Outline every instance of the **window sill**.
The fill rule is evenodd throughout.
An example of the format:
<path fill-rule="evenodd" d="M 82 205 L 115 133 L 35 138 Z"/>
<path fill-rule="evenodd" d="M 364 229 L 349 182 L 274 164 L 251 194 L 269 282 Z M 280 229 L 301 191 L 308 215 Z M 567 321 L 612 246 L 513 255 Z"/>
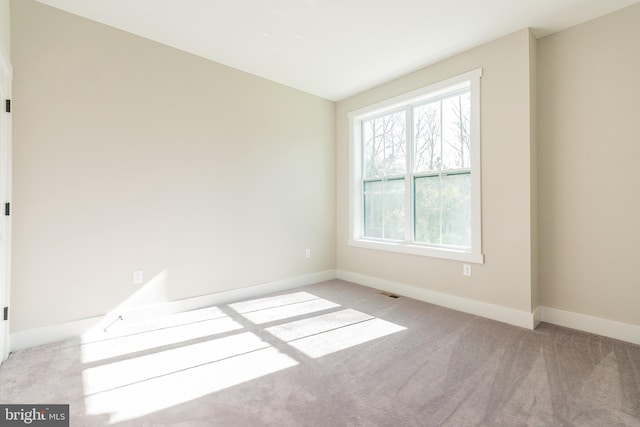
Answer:
<path fill-rule="evenodd" d="M 481 253 L 476 254 L 464 251 L 451 249 L 437 248 L 401 243 L 359 239 L 350 239 L 348 245 L 355 247 L 399 253 L 423 256 L 444 259 L 480 264 L 484 264 L 484 255 Z"/>

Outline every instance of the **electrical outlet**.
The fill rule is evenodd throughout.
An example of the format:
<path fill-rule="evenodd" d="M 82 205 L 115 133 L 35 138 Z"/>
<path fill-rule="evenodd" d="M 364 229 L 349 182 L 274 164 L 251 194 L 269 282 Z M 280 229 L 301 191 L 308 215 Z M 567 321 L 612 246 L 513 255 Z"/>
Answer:
<path fill-rule="evenodd" d="M 471 276 L 471 265 L 467 264 L 464 264 L 463 267 L 463 275 L 466 276 Z"/>
<path fill-rule="evenodd" d="M 311 251 L 310 249 L 306 249 L 305 252 L 305 256 L 306 258 L 310 258 L 311 256 Z"/>
<path fill-rule="evenodd" d="M 136 270 L 134 271 L 133 272 L 133 284 L 142 284 L 143 282 L 143 271 L 141 270 Z"/>

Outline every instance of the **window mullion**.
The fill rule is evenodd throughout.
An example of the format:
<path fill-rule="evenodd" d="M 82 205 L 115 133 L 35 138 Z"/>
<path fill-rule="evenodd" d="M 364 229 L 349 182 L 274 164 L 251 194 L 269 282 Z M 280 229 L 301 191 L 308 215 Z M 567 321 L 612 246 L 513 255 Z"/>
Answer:
<path fill-rule="evenodd" d="M 443 193 L 442 195 L 443 189 L 443 175 L 441 172 L 439 175 L 439 244 L 443 245 L 443 222 L 444 218 L 443 213 Z"/>
<path fill-rule="evenodd" d="M 364 139 L 365 132 L 364 131 L 364 121 L 360 121 L 359 126 L 359 134 L 360 140 L 357 142 L 360 148 L 359 155 L 360 166 L 358 170 L 359 174 L 358 178 L 359 184 L 360 198 L 359 209 L 356 211 L 359 216 L 359 225 L 358 236 L 363 237 L 365 236 L 366 223 L 365 212 L 366 207 L 365 204 L 365 182 L 366 178 L 365 167 L 366 163 L 365 161 L 366 151 Z"/>
<path fill-rule="evenodd" d="M 387 129 L 388 123 L 385 116 L 381 117 L 382 123 L 382 149 L 383 155 L 382 162 L 382 174 L 383 176 L 381 184 L 381 190 L 382 206 L 381 211 L 382 219 L 381 217 L 382 231 L 382 239 L 386 239 L 386 207 L 385 209 L 386 195 L 385 189 L 386 183 L 386 179 L 388 174 L 387 153 Z"/>
<path fill-rule="evenodd" d="M 405 111 L 406 117 L 406 155 L 405 188 L 405 242 L 409 243 L 413 241 L 413 216 L 414 218 L 413 207 L 412 174 L 414 168 L 414 136 L 413 109 L 412 105 L 408 105 Z"/>
<path fill-rule="evenodd" d="M 381 215 L 382 239 L 386 239 L 385 228 L 385 203 L 386 199 L 385 194 L 385 187 L 386 179 L 382 177 L 381 182 L 381 196 L 382 200 Z"/>
<path fill-rule="evenodd" d="M 439 240 L 439 244 L 443 244 L 443 202 L 442 204 L 443 197 L 442 193 L 443 187 L 443 175 L 440 171 L 439 176 Z M 441 158 L 440 163 L 440 169 L 441 171 L 445 168 L 444 161 L 444 149 L 443 136 L 444 132 L 443 125 L 443 109 L 442 98 L 439 102 L 440 106 L 439 110 L 440 114 L 440 154 Z"/>

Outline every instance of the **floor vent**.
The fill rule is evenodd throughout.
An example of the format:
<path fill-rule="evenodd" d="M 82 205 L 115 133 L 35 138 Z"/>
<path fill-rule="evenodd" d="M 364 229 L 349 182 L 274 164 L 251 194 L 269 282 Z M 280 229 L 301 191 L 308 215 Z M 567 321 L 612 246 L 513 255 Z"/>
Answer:
<path fill-rule="evenodd" d="M 385 292 L 381 292 L 380 294 L 384 296 L 396 299 L 400 298 L 400 296 L 391 293 Z"/>

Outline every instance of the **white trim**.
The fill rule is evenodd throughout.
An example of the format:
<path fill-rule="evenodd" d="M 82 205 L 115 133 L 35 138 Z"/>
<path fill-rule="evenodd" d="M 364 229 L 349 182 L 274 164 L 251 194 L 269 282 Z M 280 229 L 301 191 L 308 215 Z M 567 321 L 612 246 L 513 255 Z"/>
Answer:
<path fill-rule="evenodd" d="M 483 254 L 475 254 L 468 252 L 451 249 L 441 248 L 434 248 L 426 246 L 417 245 L 401 242 L 383 241 L 363 239 L 350 239 L 347 244 L 350 246 L 368 249 L 424 256 L 465 262 L 483 264 L 484 258 Z"/>
<path fill-rule="evenodd" d="M 42 327 L 25 330 L 11 333 L 10 336 L 11 352 L 13 352 L 37 346 L 61 341 L 78 336 L 92 328 L 102 320 L 102 317 L 94 317 L 85 319 Z"/>
<path fill-rule="evenodd" d="M 534 329 L 534 318 L 532 313 L 470 299 L 401 283 L 364 275 L 343 270 L 337 270 L 337 278 L 380 290 L 405 296 L 429 303 L 476 315 L 498 321 L 529 329 Z"/>
<path fill-rule="evenodd" d="M 472 234 L 471 255 L 478 260 L 473 262 L 484 263 L 483 249 L 482 244 L 482 207 L 481 202 L 482 196 L 482 188 L 481 184 L 482 176 L 481 147 L 481 94 L 480 79 L 482 75 L 482 68 L 466 74 L 478 75 L 470 80 L 470 103 L 471 143 L 470 152 L 471 160 L 470 164 L 471 168 L 471 226 Z"/>
<path fill-rule="evenodd" d="M 349 234 L 348 245 L 356 247 L 424 256 L 474 263 L 485 263 L 482 248 L 481 164 L 481 143 L 480 80 L 482 76 L 482 67 L 409 92 L 348 113 L 349 133 Z M 472 240 L 470 250 L 455 250 L 413 242 L 411 222 L 412 212 L 406 211 L 405 241 L 400 242 L 383 241 L 363 238 L 363 208 L 362 133 L 362 122 L 376 116 L 405 108 L 421 102 L 440 97 L 457 89 L 461 89 L 463 85 L 470 90 L 471 150 L 471 232 Z M 405 174 L 405 209 L 412 209 L 411 196 L 412 180 L 406 178 L 414 176 L 412 168 L 410 164 Z M 407 125 L 407 135 L 413 127 Z M 406 143 L 411 144 L 412 138 L 408 138 Z M 412 156 L 410 154 L 407 161 L 411 163 Z M 411 114 L 407 118 L 411 123 Z"/>
<path fill-rule="evenodd" d="M 538 326 L 541 321 L 542 312 L 541 307 L 537 307 L 533 312 L 534 328 L 534 329 L 538 327 Z"/>
<path fill-rule="evenodd" d="M 134 321 L 178 313 L 191 310 L 259 297 L 272 293 L 289 290 L 298 287 L 334 279 L 337 277 L 334 269 L 325 271 L 242 288 L 219 292 L 191 298 L 147 306 L 126 312 L 126 319 Z M 117 318 L 117 316 L 125 313 L 113 313 L 109 316 L 101 316 L 48 326 L 30 329 L 11 333 L 10 338 L 12 352 L 36 346 L 60 341 L 76 337 L 99 325 L 107 325 Z"/>
<path fill-rule="evenodd" d="M 5 99 L 12 99 L 12 66 L 5 52 L 0 52 L 0 99 L 1 110 L 0 125 L 0 167 L 0 207 L 4 207 L 4 203 L 11 202 L 12 172 L 12 116 L 4 111 Z M 0 310 L 6 306 L 10 307 L 11 257 L 11 216 L 2 215 L 0 222 Z M 9 320 L 1 321 L 0 330 L 0 364 L 8 357 L 10 349 L 10 337 L 9 333 L 11 313 L 9 313 Z"/>
<path fill-rule="evenodd" d="M 541 306 L 536 309 L 540 311 L 540 321 L 595 334 L 640 345 L 640 325 L 635 325 L 611 320 L 583 314 Z"/>
<path fill-rule="evenodd" d="M 380 290 L 405 296 L 433 304 L 476 315 L 529 329 L 535 329 L 541 321 L 548 323 L 640 345 L 640 326 L 587 315 L 540 306 L 531 313 L 439 292 L 425 289 L 414 286 L 368 276 L 343 270 L 337 270 L 337 278 L 343 280 Z"/>
<path fill-rule="evenodd" d="M 127 313 L 127 320 L 135 320 L 166 315 L 258 297 L 336 278 L 372 288 L 401 295 L 441 306 L 529 329 L 534 329 L 540 322 L 544 322 L 583 331 L 640 345 L 640 325 L 634 325 L 577 313 L 540 306 L 531 313 L 405 284 L 342 270 L 325 271 L 258 285 L 143 307 Z M 10 333 L 11 352 L 76 337 L 102 323 L 114 320 L 103 316 Z"/>
<path fill-rule="evenodd" d="M 348 113 L 348 118 L 351 119 L 360 116 L 365 116 L 370 117 L 385 111 L 402 107 L 408 101 L 413 100 L 417 103 L 422 100 L 437 96 L 439 91 L 463 82 L 481 78 L 482 74 L 482 68 L 478 68 L 459 75 L 434 83 L 377 103 L 363 107 L 357 110 Z"/>

